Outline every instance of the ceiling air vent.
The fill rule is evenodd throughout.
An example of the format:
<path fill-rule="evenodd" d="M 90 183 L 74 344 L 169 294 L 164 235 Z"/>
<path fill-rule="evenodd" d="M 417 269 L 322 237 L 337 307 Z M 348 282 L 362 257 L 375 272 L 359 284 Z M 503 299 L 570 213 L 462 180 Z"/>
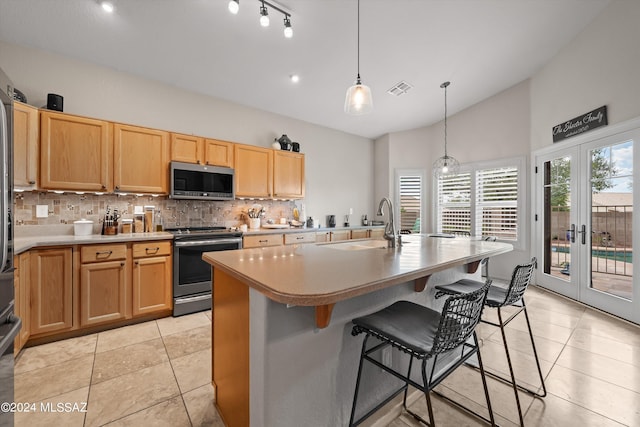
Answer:
<path fill-rule="evenodd" d="M 395 96 L 399 96 L 404 94 L 408 92 L 413 86 L 410 84 L 404 81 L 400 81 L 400 82 L 396 84 L 387 91 L 387 93 L 388 93 Z"/>

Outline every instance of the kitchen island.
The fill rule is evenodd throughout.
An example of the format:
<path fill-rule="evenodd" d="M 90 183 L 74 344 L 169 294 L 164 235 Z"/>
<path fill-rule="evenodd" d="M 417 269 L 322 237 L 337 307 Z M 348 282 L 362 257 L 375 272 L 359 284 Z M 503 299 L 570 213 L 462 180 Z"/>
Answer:
<path fill-rule="evenodd" d="M 403 236 L 403 247 L 388 249 L 384 240 L 368 240 L 321 244 L 310 244 L 205 253 L 202 258 L 213 266 L 213 284 L 212 373 L 218 411 L 228 426 L 340 426 L 348 423 L 362 339 L 351 337 L 351 319 L 370 313 L 401 299 L 435 307 L 433 286 L 454 281 L 472 274 L 479 278 L 478 262 L 482 259 L 511 251 L 512 245 L 469 238 L 437 238 L 424 235 Z"/>

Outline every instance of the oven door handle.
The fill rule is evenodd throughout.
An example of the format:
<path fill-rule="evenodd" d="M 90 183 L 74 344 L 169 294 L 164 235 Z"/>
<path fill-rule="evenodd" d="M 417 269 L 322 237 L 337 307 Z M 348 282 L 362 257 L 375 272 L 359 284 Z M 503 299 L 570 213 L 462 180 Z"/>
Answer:
<path fill-rule="evenodd" d="M 199 240 L 193 241 L 174 241 L 175 247 L 188 247 L 208 245 L 229 244 L 229 243 L 234 244 L 242 244 L 242 238 L 224 238 L 222 239 Z"/>

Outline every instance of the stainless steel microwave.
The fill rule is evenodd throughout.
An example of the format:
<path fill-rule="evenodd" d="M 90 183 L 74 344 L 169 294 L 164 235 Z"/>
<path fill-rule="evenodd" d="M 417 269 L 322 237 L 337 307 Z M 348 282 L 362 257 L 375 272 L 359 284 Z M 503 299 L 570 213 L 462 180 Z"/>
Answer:
<path fill-rule="evenodd" d="M 172 161 L 170 164 L 170 198 L 177 199 L 220 200 L 233 200 L 235 196 L 234 169 L 225 167 L 185 163 Z"/>

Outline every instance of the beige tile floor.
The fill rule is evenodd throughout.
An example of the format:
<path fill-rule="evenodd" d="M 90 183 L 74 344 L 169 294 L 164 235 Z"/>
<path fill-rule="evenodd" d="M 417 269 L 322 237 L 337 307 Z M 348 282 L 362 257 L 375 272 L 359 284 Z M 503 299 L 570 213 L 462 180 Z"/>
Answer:
<path fill-rule="evenodd" d="M 15 427 L 54 426 L 172 426 L 224 426 L 213 405 L 213 389 L 211 385 L 211 312 L 203 312 L 176 318 L 171 317 L 25 349 L 15 365 L 15 402 L 35 402 L 37 411 L 16 413 Z M 87 412 L 43 412 L 41 402 L 50 402 L 55 409 L 58 403 L 83 405 L 85 401 Z"/>
<path fill-rule="evenodd" d="M 210 384 L 211 313 L 206 312 L 175 318 L 167 318 L 91 335 L 25 349 L 16 365 L 16 402 L 72 403 L 88 402 L 87 412 L 63 413 L 16 413 L 15 426 L 223 426 L 213 406 L 213 390 Z M 520 399 L 526 412 L 525 423 L 529 426 L 640 426 L 640 328 L 532 286 L 527 292 L 526 299 L 548 391 L 547 397 L 540 400 L 521 393 Z M 523 317 L 519 315 L 508 328 L 516 375 L 522 381 L 537 387 L 537 377 Z M 484 399 L 478 373 L 469 368 L 461 368 L 438 387 L 440 391 L 481 411 Z M 498 421 L 502 426 L 518 425 L 517 413 L 511 388 L 489 378 L 490 395 Z M 491 326 L 480 325 L 478 330 L 482 343 L 482 354 L 486 367 L 506 372 L 505 358 L 499 331 Z M 443 426 L 481 425 L 476 421 L 435 398 L 436 424 Z M 391 427 L 419 426 L 408 414 L 402 414 L 390 424 Z M 425 399 L 420 397 L 411 407 L 426 416 Z M 322 420 L 308 424 L 322 426 Z"/>

